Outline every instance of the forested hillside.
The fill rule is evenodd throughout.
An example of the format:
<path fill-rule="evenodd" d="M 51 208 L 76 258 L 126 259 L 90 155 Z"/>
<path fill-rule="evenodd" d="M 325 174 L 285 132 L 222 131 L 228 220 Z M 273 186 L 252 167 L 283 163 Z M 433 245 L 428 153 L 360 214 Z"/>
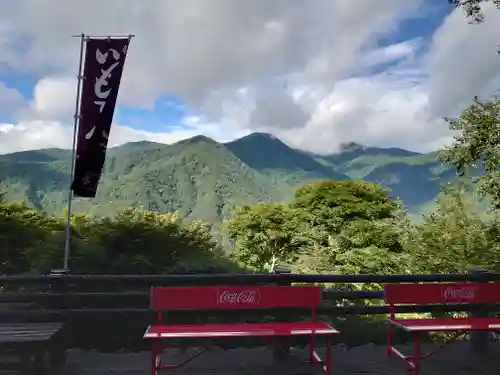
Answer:
<path fill-rule="evenodd" d="M 268 134 L 255 133 L 226 144 L 220 144 L 206 137 L 199 136 L 171 145 L 144 142 L 132 143 L 109 150 L 104 174 L 95 200 L 75 199 L 75 212 L 87 212 L 100 216 L 112 216 L 124 208 L 139 208 L 161 212 L 178 212 L 182 218 L 203 220 L 217 226 L 239 205 L 257 202 L 284 202 L 292 198 L 297 187 L 308 182 L 325 179 L 337 180 L 358 179 L 378 183 L 389 189 L 392 197 L 401 199 L 411 213 L 418 214 L 430 208 L 440 189 L 455 177 L 455 168 L 440 166 L 435 154 L 420 154 L 396 148 L 383 149 L 352 144 L 346 145 L 340 153 L 333 155 L 315 155 L 291 148 L 275 137 Z M 30 206 L 52 214 L 62 213 L 66 208 L 70 151 L 49 149 L 0 155 L 0 190 L 7 192 L 7 200 L 24 200 Z"/>

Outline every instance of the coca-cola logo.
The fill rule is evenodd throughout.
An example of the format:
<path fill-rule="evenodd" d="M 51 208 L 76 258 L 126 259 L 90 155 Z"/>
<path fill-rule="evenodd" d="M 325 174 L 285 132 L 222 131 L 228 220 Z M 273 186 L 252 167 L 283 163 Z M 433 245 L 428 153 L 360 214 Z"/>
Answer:
<path fill-rule="evenodd" d="M 258 289 L 248 289 L 236 291 L 234 290 L 222 290 L 224 289 L 218 291 L 218 304 L 246 304 L 250 305 L 259 304 L 260 300 L 260 295 Z"/>
<path fill-rule="evenodd" d="M 475 293 L 475 288 L 473 287 L 449 287 L 445 289 L 444 293 L 444 297 L 447 299 L 474 299 Z"/>

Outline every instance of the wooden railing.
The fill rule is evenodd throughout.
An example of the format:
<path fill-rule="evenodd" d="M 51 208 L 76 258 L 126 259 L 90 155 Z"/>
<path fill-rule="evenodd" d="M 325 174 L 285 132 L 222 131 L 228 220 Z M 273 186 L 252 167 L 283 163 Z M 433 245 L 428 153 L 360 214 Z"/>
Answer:
<path fill-rule="evenodd" d="M 136 325 L 135 331 L 131 328 L 131 336 L 140 341 L 142 331 L 151 320 L 152 315 L 149 309 L 149 287 L 153 285 L 207 285 L 318 284 L 324 286 L 324 303 L 317 313 L 334 318 L 356 315 L 388 314 L 388 308 L 383 301 L 384 296 L 381 286 L 388 283 L 453 282 L 477 282 L 500 281 L 500 275 L 477 270 L 467 274 L 407 275 L 306 275 L 285 273 L 275 274 L 167 275 L 77 275 L 61 273 L 55 273 L 47 275 L 18 275 L 0 276 L 0 321 L 39 321 L 64 320 L 84 332 L 91 329 L 89 325 L 105 322 L 114 322 L 120 319 L 129 326 Z M 427 306 L 400 306 L 396 312 L 407 313 L 465 311 L 477 315 L 500 311 L 500 304 L 484 305 L 465 304 L 453 305 L 448 304 Z M 235 314 L 247 315 L 244 311 L 220 311 L 208 312 L 210 318 L 221 319 L 234 319 Z M 283 310 L 267 310 L 258 314 L 268 317 L 283 317 Z M 183 312 L 179 319 L 199 319 L 199 311 Z M 301 315 L 303 311 L 290 309 L 285 312 L 286 316 Z M 368 290 L 356 290 L 355 284 L 372 285 Z M 99 329 L 95 329 L 94 335 L 99 334 Z"/>
<path fill-rule="evenodd" d="M 363 284 L 409 283 L 430 282 L 500 281 L 500 274 L 484 272 L 475 272 L 467 274 L 414 275 L 313 275 L 291 274 L 244 274 L 192 275 L 60 275 L 62 274 L 0 276 L 0 285 L 4 287 L 0 295 L 0 303 L 33 303 L 41 307 L 28 310 L 0 310 L 0 319 L 21 318 L 33 318 L 47 316 L 55 318 L 79 316 L 112 315 L 117 313 L 135 315 L 149 315 L 149 294 L 148 287 L 154 285 L 222 285 L 297 284 L 311 283 L 328 285 L 324 290 L 324 304 L 319 312 L 336 315 L 357 314 L 388 314 L 388 307 L 381 302 L 374 305 L 367 304 L 359 305 L 347 303 L 363 300 L 381 301 L 384 297 L 382 290 L 349 290 L 348 285 Z M 468 311 L 476 309 L 476 305 L 448 305 L 418 306 L 399 306 L 399 312 Z M 490 309 L 497 310 L 500 306 L 492 305 Z"/>

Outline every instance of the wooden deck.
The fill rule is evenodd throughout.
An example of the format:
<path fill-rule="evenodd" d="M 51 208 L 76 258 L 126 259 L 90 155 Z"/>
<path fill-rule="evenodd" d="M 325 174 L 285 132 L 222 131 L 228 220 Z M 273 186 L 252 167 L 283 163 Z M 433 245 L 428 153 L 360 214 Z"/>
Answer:
<path fill-rule="evenodd" d="M 292 356 L 281 362 L 273 361 L 272 354 L 264 348 L 259 349 L 215 350 L 197 359 L 179 370 L 173 371 L 177 374 L 184 375 L 204 374 L 209 375 L 274 375 L 278 374 L 291 375 L 321 374 L 321 371 L 305 362 L 306 354 L 304 350 L 292 350 Z M 489 354 L 480 356 L 472 353 L 467 343 L 463 342 L 449 347 L 440 352 L 434 357 L 424 361 L 422 368 L 422 375 L 463 375 L 467 374 L 482 375 L 497 374 L 500 367 L 500 345 L 491 344 Z M 142 375 L 149 374 L 149 353 L 145 352 L 137 353 L 125 353 L 111 354 L 91 352 L 73 351 L 70 355 L 68 364 L 57 373 L 61 375 L 109 375 L 107 374 Z M 366 375 L 407 374 L 405 367 L 402 361 L 396 358 L 387 359 L 384 347 L 369 344 L 346 350 L 341 344 L 334 347 L 334 375 L 351 375 L 362 374 Z M 179 352 L 173 352 L 171 358 L 179 360 L 183 354 Z"/>

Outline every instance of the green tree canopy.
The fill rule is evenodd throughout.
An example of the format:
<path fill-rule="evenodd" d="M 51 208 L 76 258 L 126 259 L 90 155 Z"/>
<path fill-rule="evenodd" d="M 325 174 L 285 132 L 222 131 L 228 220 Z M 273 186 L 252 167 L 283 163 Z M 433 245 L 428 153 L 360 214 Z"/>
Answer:
<path fill-rule="evenodd" d="M 82 273 L 146 273 L 159 274 L 164 273 L 209 272 L 226 272 L 236 269 L 211 237 L 208 226 L 200 222 L 183 222 L 177 213 L 164 214 L 134 209 L 122 210 L 115 218 L 97 218 L 81 214 L 72 216 L 72 234 L 70 267 L 73 272 Z M 0 273 L 7 274 L 32 272 L 43 273 L 62 266 L 65 224 L 63 218 L 52 217 L 31 209 L 22 203 L 5 203 L 0 203 Z"/>
<path fill-rule="evenodd" d="M 400 210 L 399 203 L 390 199 L 387 191 L 378 185 L 360 181 L 334 181 L 326 180 L 304 185 L 298 189 L 291 203 L 284 205 L 262 204 L 242 207 L 226 225 L 230 237 L 235 245 L 233 256 L 239 263 L 253 269 L 262 270 L 276 259 L 289 263 L 293 263 L 303 271 L 314 272 L 345 273 L 392 272 L 406 267 L 399 261 L 405 257 L 398 255 L 402 250 L 396 229 L 392 222 L 396 219 Z"/>
<path fill-rule="evenodd" d="M 432 213 L 425 215 L 420 223 L 410 225 L 405 232 L 404 244 L 407 252 L 411 253 L 414 261 L 412 268 L 416 273 L 463 273 L 475 267 L 483 267 L 493 269 L 497 268 L 495 259 L 498 252 L 496 244 L 500 238 L 496 235 L 496 227 L 482 218 L 477 208 L 477 204 L 463 189 L 445 189 L 438 197 L 436 209 Z"/>
<path fill-rule="evenodd" d="M 400 213 L 401 209 L 400 203 L 389 198 L 389 191 L 376 184 L 360 181 L 322 181 L 303 186 L 297 190 L 294 201 L 290 204 L 293 208 L 302 212 L 303 227 L 308 227 L 310 232 L 308 247 L 303 248 L 303 253 L 308 254 L 311 248 L 317 253 L 322 254 L 322 264 L 328 264 L 329 271 L 335 273 L 392 273 L 406 270 L 406 258 L 401 254 L 402 248 L 394 222 Z M 303 257 L 305 261 L 304 267 L 309 268 L 307 264 L 310 259 Z"/>
<path fill-rule="evenodd" d="M 233 241 L 235 248 L 232 255 L 237 262 L 254 270 L 272 270 L 278 261 L 293 262 L 304 241 L 297 233 L 296 220 L 294 220 L 294 212 L 288 205 L 278 204 L 257 204 L 243 206 L 234 213 L 233 218 L 225 223 L 226 232 Z"/>
<path fill-rule="evenodd" d="M 363 181 L 355 181 L 351 180 L 339 181 L 326 180 L 314 182 L 303 186 L 297 189 L 295 197 L 290 206 L 301 211 L 304 219 L 313 225 L 321 225 L 333 232 L 339 232 L 345 225 L 354 220 L 378 220 L 392 217 L 399 207 L 398 203 L 389 198 L 388 191 L 375 184 Z"/>
<path fill-rule="evenodd" d="M 46 244 L 50 242 L 50 238 L 56 233 L 64 229 L 62 222 L 56 218 L 45 215 L 28 207 L 22 202 L 5 202 L 0 204 L 0 273 L 6 274 L 13 273 L 21 273 L 29 271 L 30 265 L 29 253 L 31 249 L 39 244 Z"/>
<path fill-rule="evenodd" d="M 475 97 L 471 106 L 466 109 L 457 118 L 446 118 L 450 128 L 455 134 L 454 142 L 440 153 L 440 160 L 445 163 L 453 164 L 460 175 L 471 174 L 477 175 L 484 171 L 482 175 L 476 179 L 478 190 L 483 196 L 491 196 L 493 208 L 500 209 L 500 97 L 494 97 L 486 101 L 482 101 Z"/>

